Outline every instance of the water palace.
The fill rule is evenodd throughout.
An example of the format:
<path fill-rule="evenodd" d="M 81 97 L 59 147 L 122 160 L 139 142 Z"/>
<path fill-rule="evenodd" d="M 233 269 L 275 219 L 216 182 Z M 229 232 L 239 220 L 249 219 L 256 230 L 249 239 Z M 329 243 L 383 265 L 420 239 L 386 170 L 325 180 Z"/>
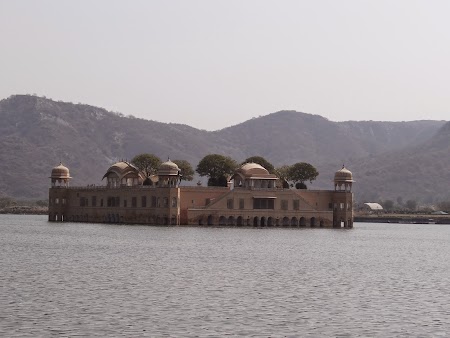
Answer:
<path fill-rule="evenodd" d="M 226 187 L 180 186 L 180 170 L 176 164 L 169 160 L 160 165 L 157 174 L 149 182 L 133 164 L 123 161 L 113 164 L 104 175 L 105 185 L 76 187 L 69 186 L 70 176 L 69 169 L 61 164 L 53 168 L 51 174 L 51 186 L 49 190 L 49 221 L 140 224 L 159 225 L 235 226 L 276 227 L 353 227 L 353 212 L 352 173 L 344 167 L 334 174 L 334 190 L 312 190 L 283 188 L 279 179 L 257 163 L 246 163 L 236 170 Z"/>

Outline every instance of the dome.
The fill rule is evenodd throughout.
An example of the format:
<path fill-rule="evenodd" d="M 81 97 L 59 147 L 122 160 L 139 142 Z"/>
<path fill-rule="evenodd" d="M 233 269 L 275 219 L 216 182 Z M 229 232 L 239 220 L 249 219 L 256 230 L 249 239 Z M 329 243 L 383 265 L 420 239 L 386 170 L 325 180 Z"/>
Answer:
<path fill-rule="evenodd" d="M 130 165 L 130 164 L 124 161 L 119 162 L 115 163 L 109 168 L 112 169 L 116 169 L 123 170 L 129 167 Z"/>
<path fill-rule="evenodd" d="M 158 176 L 178 176 L 180 172 L 180 170 L 177 164 L 173 162 L 169 159 L 168 161 L 164 162 L 159 166 L 158 171 Z"/>
<path fill-rule="evenodd" d="M 113 173 L 120 179 L 130 173 L 138 178 L 139 174 L 139 170 L 132 164 L 126 161 L 121 161 L 116 163 L 115 163 L 110 167 L 109 168 L 103 177 L 103 179 Z"/>
<path fill-rule="evenodd" d="M 334 181 L 337 182 L 337 181 L 342 182 L 354 182 L 352 174 L 353 173 L 343 166 L 342 169 L 338 170 L 335 174 Z"/>
<path fill-rule="evenodd" d="M 259 164 L 255 163 L 246 163 L 242 165 L 239 170 L 240 171 L 246 176 L 251 175 L 267 175 L 269 174 L 268 170 Z"/>
<path fill-rule="evenodd" d="M 71 178 L 70 176 L 69 169 L 60 163 L 60 164 L 52 169 L 51 176 L 50 178 L 55 179 L 67 179 Z"/>

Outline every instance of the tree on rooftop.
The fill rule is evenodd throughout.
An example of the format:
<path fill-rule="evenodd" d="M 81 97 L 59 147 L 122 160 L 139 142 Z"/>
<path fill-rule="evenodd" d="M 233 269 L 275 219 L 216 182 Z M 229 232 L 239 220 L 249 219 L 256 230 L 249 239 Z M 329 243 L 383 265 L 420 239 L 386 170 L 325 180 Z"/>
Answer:
<path fill-rule="evenodd" d="M 305 182 L 307 181 L 311 182 L 316 179 L 319 174 L 314 166 L 308 163 L 302 162 L 298 162 L 300 163 L 296 163 L 289 167 L 288 172 L 288 179 L 296 183 L 300 183 L 299 187 L 306 188 Z"/>
<path fill-rule="evenodd" d="M 288 180 L 289 182 L 288 174 L 290 166 L 286 165 L 282 165 L 284 166 L 279 167 L 274 170 L 275 175 L 278 176 L 278 177 L 282 183 L 284 189 L 285 188 L 289 188 L 289 185 Z"/>
<path fill-rule="evenodd" d="M 173 160 L 174 163 L 177 164 L 181 172 L 181 179 L 187 181 L 192 181 L 194 177 L 194 173 L 195 173 L 191 165 L 188 161 L 184 160 Z"/>
<path fill-rule="evenodd" d="M 137 167 L 143 174 L 146 178 L 150 178 L 150 176 L 156 174 L 161 162 L 160 158 L 152 154 L 145 153 L 135 156 L 131 161 L 131 163 Z"/>
<path fill-rule="evenodd" d="M 236 161 L 231 158 L 227 156 L 216 154 L 206 155 L 197 165 L 196 172 L 201 176 L 205 176 L 209 177 L 208 182 L 208 186 L 227 186 L 227 177 L 233 174 L 236 169 L 238 165 Z"/>

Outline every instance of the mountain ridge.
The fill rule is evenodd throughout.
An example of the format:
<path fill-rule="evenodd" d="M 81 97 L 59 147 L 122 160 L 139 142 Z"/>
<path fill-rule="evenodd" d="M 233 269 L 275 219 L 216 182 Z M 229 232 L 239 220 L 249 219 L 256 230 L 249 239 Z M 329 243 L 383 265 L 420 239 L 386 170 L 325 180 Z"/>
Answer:
<path fill-rule="evenodd" d="M 303 161 L 312 163 L 322 173 L 312 187 L 331 188 L 330 177 L 344 163 L 355 172 L 355 177 L 361 176 L 359 170 L 365 170 L 364 163 L 374 163 L 368 160 L 387 153 L 418 146 L 431 147 L 433 137 L 442 127 L 449 128 L 444 121 L 383 122 L 365 121 L 332 122 L 322 116 L 292 111 L 279 111 L 215 131 L 202 130 L 183 124 L 165 123 L 127 116 L 94 106 L 56 101 L 36 96 L 16 95 L 0 101 L 0 117 L 3 122 L 0 126 L 0 169 L 5 174 L 0 179 L 0 194 L 24 198 L 46 198 L 49 183 L 47 178 L 52 167 L 61 161 L 70 167 L 74 185 L 87 184 L 99 184 L 104 172 L 113 162 L 122 159 L 130 159 L 137 154 L 145 152 L 153 153 L 163 159 L 167 158 L 188 160 L 194 168 L 203 156 L 212 153 L 228 155 L 239 161 L 254 155 L 264 156 L 276 166 Z M 365 192 L 376 189 L 362 176 L 362 186 L 355 185 L 355 190 L 363 196 Z"/>

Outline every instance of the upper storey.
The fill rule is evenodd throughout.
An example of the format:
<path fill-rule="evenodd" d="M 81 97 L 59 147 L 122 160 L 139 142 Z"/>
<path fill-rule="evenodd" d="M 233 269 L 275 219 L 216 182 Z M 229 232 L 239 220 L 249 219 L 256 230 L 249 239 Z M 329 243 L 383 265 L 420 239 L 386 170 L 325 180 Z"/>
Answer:
<path fill-rule="evenodd" d="M 268 172 L 265 168 L 260 165 L 256 163 L 245 163 L 238 169 L 236 171 L 232 178 L 234 181 L 234 188 L 240 187 L 247 188 L 275 188 L 276 184 L 277 176 Z"/>

